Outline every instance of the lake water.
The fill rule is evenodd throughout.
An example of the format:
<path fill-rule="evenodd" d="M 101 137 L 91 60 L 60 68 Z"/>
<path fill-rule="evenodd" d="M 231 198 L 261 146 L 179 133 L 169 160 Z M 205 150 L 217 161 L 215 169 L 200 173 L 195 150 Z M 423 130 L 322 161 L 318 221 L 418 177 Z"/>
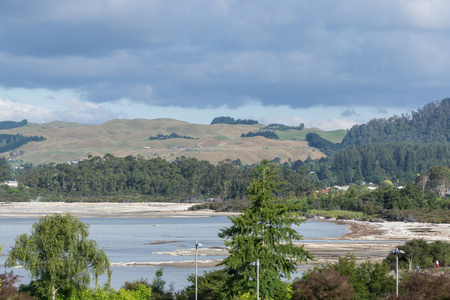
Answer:
<path fill-rule="evenodd" d="M 193 249 L 196 241 L 202 242 L 203 247 L 224 247 L 224 242 L 217 236 L 220 230 L 231 225 L 230 220 L 225 216 L 213 216 L 211 217 L 181 217 L 159 218 L 80 218 L 80 220 L 90 225 L 90 239 L 97 241 L 98 245 L 104 248 L 111 263 L 152 262 L 177 261 L 194 260 L 196 256 L 172 256 L 156 253 L 184 249 Z M 4 264 L 9 250 L 14 245 L 15 239 L 19 234 L 31 232 L 32 224 L 38 219 L 34 218 L 0 218 L 0 244 L 3 249 L 0 264 Z M 320 242 L 319 238 L 337 237 L 347 232 L 347 225 L 338 225 L 328 222 L 308 221 L 300 226 L 293 227 L 303 236 L 303 242 Z M 114 288 L 120 288 L 125 281 L 131 281 L 141 278 L 148 278 L 150 283 L 160 266 L 113 266 L 111 284 Z M 195 272 L 195 267 L 193 263 L 192 267 L 164 267 L 163 278 L 169 286 L 172 282 L 175 290 L 179 290 L 188 285 L 187 277 Z M 24 276 L 21 282 L 28 282 L 27 271 L 20 269 L 14 269 L 14 273 Z M 224 256 L 199 256 L 198 260 L 209 259 L 222 259 Z M 210 268 L 199 268 L 199 275 Z"/>

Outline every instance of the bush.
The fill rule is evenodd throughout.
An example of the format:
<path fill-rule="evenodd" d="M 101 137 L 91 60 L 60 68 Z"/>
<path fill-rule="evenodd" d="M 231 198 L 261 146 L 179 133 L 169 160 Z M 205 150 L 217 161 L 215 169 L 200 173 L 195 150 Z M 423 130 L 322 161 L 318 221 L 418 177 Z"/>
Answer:
<path fill-rule="evenodd" d="M 329 269 L 319 273 L 312 273 L 307 280 L 302 279 L 294 282 L 294 300 L 313 299 L 353 299 L 355 292 L 353 286 L 348 283 L 349 275 L 345 276 L 341 274 L 338 270 Z"/>
<path fill-rule="evenodd" d="M 437 299 L 450 299 L 450 272 L 415 272 L 403 277 L 400 286 L 399 298 L 395 298 L 395 294 L 391 295 L 388 299 L 412 300 L 419 299 L 431 299 L 429 300 Z"/>
<path fill-rule="evenodd" d="M 373 263 L 367 261 L 359 265 L 356 264 L 356 257 L 352 254 L 348 254 L 344 257 L 339 257 L 338 262 L 319 267 L 305 273 L 301 281 L 294 284 L 296 299 L 339 299 L 340 292 L 343 299 L 376 299 L 385 297 L 391 294 L 395 287 L 395 281 L 393 277 L 388 274 L 389 268 L 388 264 Z M 306 288 L 305 293 L 301 289 Z M 350 298 L 343 298 L 344 296 Z"/>
<path fill-rule="evenodd" d="M 2 274 L 0 274 L 0 280 L 1 284 L 0 289 L 0 299 L 26 300 L 37 299 L 36 297 L 29 296 L 29 293 L 24 291 L 20 291 L 15 285 L 20 282 L 20 278 L 21 276 L 13 274 L 13 271 L 7 272 L 6 271 Z"/>

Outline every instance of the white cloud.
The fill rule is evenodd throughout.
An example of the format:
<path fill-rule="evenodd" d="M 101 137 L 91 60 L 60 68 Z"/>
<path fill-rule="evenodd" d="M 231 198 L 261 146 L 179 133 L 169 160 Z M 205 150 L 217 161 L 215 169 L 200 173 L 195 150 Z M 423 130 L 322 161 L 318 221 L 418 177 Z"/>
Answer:
<path fill-rule="evenodd" d="M 357 124 L 357 123 L 351 120 L 345 119 L 331 118 L 333 119 L 327 120 L 319 119 L 305 124 L 305 127 L 314 127 L 319 128 L 325 131 L 341 129 L 350 129 L 352 126 Z"/>
<path fill-rule="evenodd" d="M 305 120 L 301 117 L 299 116 L 295 116 L 279 115 L 275 117 L 272 117 L 267 116 L 260 118 L 260 123 L 268 125 L 273 123 L 282 124 L 290 126 L 298 126 L 302 123 L 306 124 Z"/>
<path fill-rule="evenodd" d="M 23 104 L 0 98 L 0 120 L 4 121 L 8 120 L 15 121 L 19 121 L 25 119 L 31 122 L 35 122 L 40 123 L 48 121 L 53 117 L 52 111 L 31 105 L 27 104 Z"/>
<path fill-rule="evenodd" d="M 60 101 L 63 108 L 63 110 L 46 109 L 38 106 L 10 101 L 10 100 L 0 98 L 0 120 L 6 120 L 19 121 L 26 118 L 29 122 L 38 123 L 44 123 L 59 120 L 69 122 L 76 122 L 88 124 L 99 124 L 115 118 L 124 117 L 126 115 L 116 114 L 109 109 L 99 104 L 72 99 L 65 99 Z"/>

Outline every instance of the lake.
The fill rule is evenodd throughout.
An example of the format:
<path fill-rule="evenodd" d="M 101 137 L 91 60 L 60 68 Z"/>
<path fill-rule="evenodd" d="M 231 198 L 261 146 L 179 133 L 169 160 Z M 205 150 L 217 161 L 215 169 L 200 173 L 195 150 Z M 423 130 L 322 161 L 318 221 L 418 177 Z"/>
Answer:
<path fill-rule="evenodd" d="M 158 218 L 78 218 L 82 221 L 90 225 L 90 239 L 97 241 L 98 245 L 104 248 L 111 263 L 154 262 L 194 260 L 196 256 L 172 256 L 156 253 L 184 249 L 193 249 L 196 241 L 202 242 L 203 247 L 224 247 L 224 242 L 218 236 L 219 230 L 231 225 L 230 220 L 225 216 L 213 216 L 209 217 L 180 217 Z M 0 218 L 0 244 L 4 250 L 0 258 L 0 263 L 4 264 L 8 251 L 14 244 L 15 239 L 19 234 L 31 232 L 32 225 L 38 218 Z M 316 239 L 336 237 L 346 233 L 348 225 L 338 225 L 328 222 L 320 222 L 308 220 L 305 224 L 293 227 L 303 236 L 303 242 L 321 242 Z M 111 286 L 119 289 L 125 281 L 131 281 L 141 278 L 148 278 L 150 283 L 160 266 L 112 266 Z M 179 290 L 188 285 L 187 276 L 195 272 L 195 267 L 193 263 L 192 267 L 164 267 L 163 278 L 169 286 L 172 282 L 175 290 Z M 14 273 L 25 276 L 22 281 L 29 282 L 27 276 L 28 272 L 22 269 L 14 269 Z M 199 256 L 198 260 L 209 259 L 221 259 L 225 256 Z M 211 268 L 199 268 L 199 275 L 205 271 Z M 101 279 L 100 284 L 105 280 Z"/>

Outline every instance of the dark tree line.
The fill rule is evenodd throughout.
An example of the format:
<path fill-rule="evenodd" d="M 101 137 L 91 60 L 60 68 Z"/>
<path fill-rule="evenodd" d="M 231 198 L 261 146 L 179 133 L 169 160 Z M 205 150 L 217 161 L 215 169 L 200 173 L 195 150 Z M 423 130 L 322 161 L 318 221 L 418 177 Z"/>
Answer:
<path fill-rule="evenodd" d="M 268 130 L 277 130 L 281 131 L 294 130 L 303 130 L 305 126 L 304 123 L 302 123 L 298 126 L 290 126 L 282 124 L 275 123 L 271 123 L 273 124 L 270 124 L 263 129 Z"/>
<path fill-rule="evenodd" d="M 243 133 L 242 132 L 241 137 L 249 137 L 262 136 L 268 139 L 280 139 L 278 135 L 275 132 L 271 131 L 259 131 L 257 132 L 253 132 Z"/>
<path fill-rule="evenodd" d="M 249 119 L 239 119 L 235 120 L 235 119 L 231 117 L 227 117 L 221 116 L 222 117 L 217 117 L 212 120 L 211 125 L 216 124 L 229 124 L 234 125 L 238 124 L 249 125 L 253 125 L 258 124 L 258 121 Z"/>
<path fill-rule="evenodd" d="M 147 139 L 152 140 L 163 140 L 179 138 L 184 139 L 196 139 L 192 137 L 179 135 L 175 133 L 172 133 L 169 135 L 158 134 L 157 136 L 152 136 Z"/>
<path fill-rule="evenodd" d="M 5 152 L 7 152 L 18 148 L 30 142 L 35 142 L 44 141 L 45 139 L 44 137 L 32 136 L 24 136 L 20 134 L 13 135 L 9 134 L 0 134 L 0 153 Z"/>
<path fill-rule="evenodd" d="M 340 144 L 330 142 L 330 141 L 325 139 L 321 137 L 316 133 L 308 133 L 306 136 L 306 140 L 307 140 L 310 147 L 314 147 L 319 149 L 324 153 L 328 155 L 333 155 L 336 151 L 340 149 Z"/>
<path fill-rule="evenodd" d="M 450 166 L 450 144 L 429 144 L 407 143 L 391 143 L 387 144 L 370 144 L 362 146 L 351 146 L 336 153 L 331 159 L 330 167 L 332 172 L 337 178 L 337 182 L 341 184 L 354 182 L 362 180 L 379 183 L 387 179 L 394 181 L 400 178 L 403 182 L 410 181 L 415 181 L 417 174 L 424 174 L 433 167 L 438 166 Z"/>
<path fill-rule="evenodd" d="M 171 163 L 160 158 L 145 159 L 142 155 L 137 157 L 129 156 L 122 158 L 107 154 L 103 158 L 96 156 L 80 162 L 76 165 L 62 164 L 53 164 L 35 166 L 27 165 L 17 177 L 20 183 L 31 188 L 42 188 L 51 192 L 62 193 L 70 196 L 123 195 L 143 195 L 171 200 L 179 200 L 212 198 L 221 199 L 242 199 L 246 197 L 246 189 L 252 179 L 253 167 L 239 167 L 230 160 L 222 161 L 216 166 L 206 161 L 200 161 L 194 158 L 179 157 Z M 278 196 L 282 197 L 307 195 L 321 186 L 320 182 L 313 181 L 306 171 L 306 167 L 301 167 L 295 170 L 283 168 L 283 181 L 287 182 Z"/>
<path fill-rule="evenodd" d="M 25 119 L 19 122 L 13 121 L 0 121 L 0 130 L 11 129 L 22 127 L 27 125 L 28 121 Z"/>

